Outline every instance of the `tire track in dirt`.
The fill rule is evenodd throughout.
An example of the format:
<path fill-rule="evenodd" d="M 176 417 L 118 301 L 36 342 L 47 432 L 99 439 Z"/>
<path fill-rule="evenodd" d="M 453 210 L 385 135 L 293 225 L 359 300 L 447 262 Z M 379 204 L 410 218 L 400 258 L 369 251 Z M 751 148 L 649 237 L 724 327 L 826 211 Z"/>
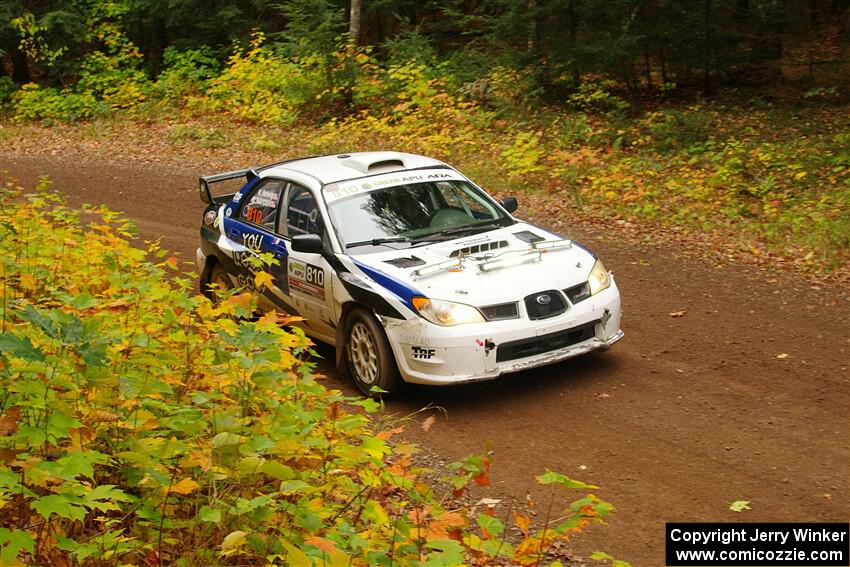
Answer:
<path fill-rule="evenodd" d="M 549 494 L 537 488 L 532 477 L 549 468 L 601 486 L 598 495 L 618 507 L 607 528 L 594 528 L 574 543 L 582 554 L 601 548 L 637 566 L 663 565 L 663 528 L 666 521 L 848 521 L 850 496 L 850 383 L 848 376 L 850 325 L 846 291 L 836 286 L 814 286 L 798 276 L 686 258 L 675 250 L 633 242 L 617 232 L 551 218 L 558 229 L 590 246 L 614 271 L 623 296 L 625 338 L 609 353 L 597 353 L 541 369 L 510 375 L 492 382 L 447 388 L 413 387 L 405 396 L 387 403 L 387 411 L 402 416 L 430 404 L 444 408 L 428 432 L 409 424 L 407 435 L 447 461 L 490 447 L 494 452 L 493 484 L 480 494 L 524 502 L 529 491 L 543 511 Z M 137 224 L 142 239 L 162 238 L 162 245 L 191 262 L 198 239 L 201 206 L 194 187 L 199 173 L 190 168 L 162 171 L 150 166 L 61 158 L 5 156 L 0 156 L 0 167 L 30 186 L 44 173 L 69 197 L 69 204 L 96 203 L 124 212 Z M 331 385 L 352 394 L 354 390 L 325 363 Z M 752 509 L 741 513 L 728 511 L 729 502 L 750 499 Z M 685 310 L 685 315 L 674 319 L 669 313 Z"/>

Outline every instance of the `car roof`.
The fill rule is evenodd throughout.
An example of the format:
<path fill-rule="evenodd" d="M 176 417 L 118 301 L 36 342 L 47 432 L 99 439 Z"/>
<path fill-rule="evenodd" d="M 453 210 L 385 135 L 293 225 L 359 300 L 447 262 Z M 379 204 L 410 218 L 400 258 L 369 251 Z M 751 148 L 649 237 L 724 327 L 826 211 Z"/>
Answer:
<path fill-rule="evenodd" d="M 308 175 L 318 180 L 323 184 L 333 183 L 377 174 L 430 167 L 442 167 L 447 166 L 443 162 L 420 155 L 389 151 L 374 151 L 313 157 L 298 159 L 271 165 L 261 169 L 263 176 L 281 175 L 288 171 L 294 171 Z"/>

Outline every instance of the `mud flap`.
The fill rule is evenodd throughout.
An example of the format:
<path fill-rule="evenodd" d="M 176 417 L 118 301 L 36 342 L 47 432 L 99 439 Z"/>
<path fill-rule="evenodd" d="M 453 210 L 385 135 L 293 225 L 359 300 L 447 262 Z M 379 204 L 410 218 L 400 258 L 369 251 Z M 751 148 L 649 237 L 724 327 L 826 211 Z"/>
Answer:
<path fill-rule="evenodd" d="M 345 350 L 347 346 L 346 342 L 345 329 L 349 310 L 346 310 L 343 317 L 341 317 L 337 324 L 335 332 L 335 367 L 340 374 L 347 376 L 349 373 L 347 362 L 345 355 Z"/>

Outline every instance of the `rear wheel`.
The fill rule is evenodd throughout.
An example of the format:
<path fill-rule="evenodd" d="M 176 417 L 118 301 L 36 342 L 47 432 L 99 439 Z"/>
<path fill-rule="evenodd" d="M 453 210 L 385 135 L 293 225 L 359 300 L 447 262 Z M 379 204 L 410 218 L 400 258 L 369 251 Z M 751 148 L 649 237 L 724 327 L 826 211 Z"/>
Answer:
<path fill-rule="evenodd" d="M 349 371 L 358 389 L 365 395 L 378 397 L 382 394 L 371 393 L 372 387 L 378 387 L 390 394 L 397 393 L 403 384 L 391 349 L 383 330 L 373 315 L 358 307 L 350 313 L 346 323 L 347 338 L 345 348 Z"/>
<path fill-rule="evenodd" d="M 227 291 L 233 288 L 233 286 L 225 269 L 219 262 L 215 262 L 211 268 L 209 278 L 204 291 L 207 296 L 214 301 L 217 300 L 217 292 Z"/>

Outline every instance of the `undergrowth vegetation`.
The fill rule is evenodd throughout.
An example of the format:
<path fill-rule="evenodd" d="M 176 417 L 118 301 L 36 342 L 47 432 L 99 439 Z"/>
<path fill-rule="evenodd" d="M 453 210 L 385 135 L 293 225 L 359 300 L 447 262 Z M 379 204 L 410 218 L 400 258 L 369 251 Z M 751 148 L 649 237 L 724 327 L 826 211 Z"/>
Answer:
<path fill-rule="evenodd" d="M 0 565 L 359 565 L 560 564 L 561 543 L 590 524 L 602 522 L 612 507 L 586 491 L 596 488 L 548 471 L 537 482 L 586 493 L 563 509 L 538 517 L 536 531 L 521 510 L 495 508 L 495 501 L 472 499 L 470 491 L 488 484 L 489 456 L 474 456 L 449 466 L 442 483 L 433 483 L 417 463 L 417 448 L 399 440 L 399 423 L 381 424 L 369 416 L 380 407 L 375 400 L 346 397 L 321 385 L 307 360 L 311 343 L 277 313 L 249 320 L 254 307 L 248 294 L 223 296 L 215 303 L 191 292 L 193 284 L 154 243 L 146 251 L 128 244 L 132 229 L 124 219 L 106 210 L 72 211 L 44 186 L 29 196 L 8 185 L 1 190 L 0 241 L 2 277 L 0 363 Z"/>

